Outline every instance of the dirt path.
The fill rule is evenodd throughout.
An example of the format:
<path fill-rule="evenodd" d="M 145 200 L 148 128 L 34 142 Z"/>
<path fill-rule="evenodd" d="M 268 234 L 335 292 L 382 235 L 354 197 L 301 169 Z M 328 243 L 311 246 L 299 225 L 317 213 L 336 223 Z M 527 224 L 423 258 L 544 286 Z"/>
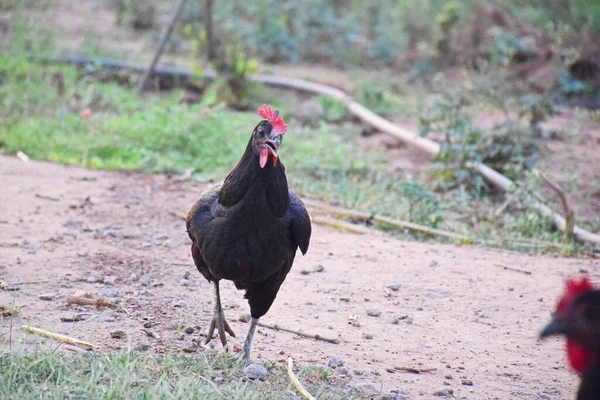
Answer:
<path fill-rule="evenodd" d="M 538 345 L 535 335 L 548 318 L 565 276 L 587 270 L 595 281 L 599 279 L 598 261 L 530 256 L 475 247 L 413 243 L 380 236 L 346 234 L 315 225 L 309 254 L 298 258 L 273 307 L 263 321 L 341 339 L 343 343 L 335 345 L 262 329 L 255 339 L 254 357 L 277 361 L 290 355 L 299 362 L 326 365 L 330 357 L 341 357 L 352 372 L 351 384 L 366 382 L 387 391 L 396 390 L 412 399 L 433 399 L 435 390 L 454 389 L 454 394 L 471 399 L 571 399 L 577 380 L 565 367 L 562 341 L 552 340 Z M 0 291 L 0 305 L 16 304 L 21 310 L 14 325 L 28 324 L 69 335 L 102 345 L 105 349 L 118 349 L 148 342 L 154 351 L 182 351 L 208 324 L 211 308 L 211 287 L 193 267 L 183 221 L 168 211 L 185 213 L 203 189 L 203 184 L 135 173 L 108 173 L 0 157 L 0 279 L 9 283 L 37 279 L 50 282 L 27 286 L 16 292 Z M 66 297 L 80 291 L 122 300 L 130 313 L 88 310 L 66 305 Z M 227 314 L 238 337 L 233 343 L 241 344 L 248 325 L 236 319 L 249 311 L 241 293 L 228 283 L 222 289 Z M 416 375 L 392 370 L 394 366 L 437 368 L 435 372 Z M 148 338 L 141 330 L 149 320 L 158 338 Z M 324 272 L 302 275 L 300 270 L 313 268 L 318 264 L 324 265 Z M 84 312 L 86 320 L 73 323 L 60 320 Z M 109 332 L 119 329 L 126 331 L 126 339 L 111 339 Z M 5 345 L 9 336 L 8 319 L 1 321 Z M 499 265 L 531 271 L 530 275 L 502 269 Z M 182 326 L 197 327 L 192 335 L 182 333 Z M 368 308 L 381 311 L 380 317 L 367 316 Z M 360 326 L 349 324 L 350 315 L 357 315 Z M 394 282 L 401 284 L 397 292 L 385 288 Z M 23 338 L 19 330 L 12 330 L 13 341 Z M 40 300 L 42 294 L 50 294 L 54 300 Z M 463 380 L 471 380 L 472 386 L 463 385 Z M 394 325 L 394 317 L 405 317 Z"/>

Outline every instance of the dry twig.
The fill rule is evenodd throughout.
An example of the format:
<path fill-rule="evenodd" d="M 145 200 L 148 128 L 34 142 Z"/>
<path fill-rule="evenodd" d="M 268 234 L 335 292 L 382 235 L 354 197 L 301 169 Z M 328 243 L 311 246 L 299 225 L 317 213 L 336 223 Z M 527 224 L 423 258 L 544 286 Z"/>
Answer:
<path fill-rule="evenodd" d="M 116 304 L 109 300 L 104 298 L 92 299 L 83 297 L 75 296 L 71 296 L 67 298 L 67 304 L 72 304 L 88 306 L 94 306 L 99 309 L 102 308 L 116 308 Z"/>
<path fill-rule="evenodd" d="M 180 219 L 185 220 L 187 219 L 187 215 L 184 214 L 179 212 L 173 211 L 168 211 L 169 214 L 175 217 Z"/>
<path fill-rule="evenodd" d="M 138 93 L 141 93 L 144 89 L 146 83 L 149 78 L 152 74 L 164 50 L 165 46 L 182 11 L 187 1 L 188 0 L 180 0 L 174 12 L 168 25 L 159 47 L 153 59 L 149 68 L 145 72 L 143 76 L 140 80 L 138 88 Z"/>
<path fill-rule="evenodd" d="M 320 335 L 316 334 L 309 334 L 299 331 L 287 328 L 282 327 L 278 325 L 272 325 L 263 323 L 259 321 L 258 326 L 279 331 L 283 331 L 299 335 L 300 336 L 335 344 L 339 344 L 341 342 L 337 339 L 326 338 Z"/>
<path fill-rule="evenodd" d="M 35 197 L 38 198 L 53 201 L 57 202 L 61 200 L 58 198 L 53 197 L 41 194 L 35 194 Z"/>
<path fill-rule="evenodd" d="M 92 350 L 99 347 L 99 346 L 73 338 L 64 335 L 58 334 L 38 328 L 34 328 L 23 324 L 22 329 L 30 333 L 35 334 L 56 340 L 83 348 L 87 350 Z"/>
<path fill-rule="evenodd" d="M 310 199 L 304 199 L 303 202 L 308 206 L 314 208 L 314 212 L 326 213 L 338 216 L 345 216 L 362 220 L 371 220 L 375 222 L 391 225 L 401 229 L 407 229 L 431 235 L 440 236 L 449 238 L 461 241 L 463 243 L 469 243 L 474 241 L 474 239 L 460 234 L 441 230 L 409 222 L 382 216 L 372 215 L 368 213 L 335 207 Z"/>
<path fill-rule="evenodd" d="M 20 286 L 26 285 L 47 283 L 50 281 L 46 280 L 37 280 L 35 281 L 27 281 L 11 283 L 8 283 L 4 281 L 0 281 L 0 288 L 7 290 L 16 290 L 20 289 Z"/>
<path fill-rule="evenodd" d="M 574 213 L 563 190 L 556 184 L 549 179 L 546 174 L 540 172 L 540 175 L 547 185 L 557 194 L 560 199 L 562 206 L 563 210 L 563 214 L 565 221 L 565 225 L 564 232 L 566 241 L 571 241 L 573 237 L 575 224 L 574 217 Z"/>
<path fill-rule="evenodd" d="M 402 366 L 394 366 L 395 371 L 396 370 L 403 371 L 417 374 L 424 373 L 433 372 L 437 371 L 437 368 L 418 368 Z"/>
<path fill-rule="evenodd" d="M 341 220 L 330 218 L 318 216 L 312 216 L 311 219 L 312 222 L 317 224 L 329 226 L 343 231 L 355 233 L 360 234 L 381 234 L 381 232 L 377 230 L 360 225 L 358 225 Z"/>
<path fill-rule="evenodd" d="M 532 275 L 532 272 L 530 271 L 520 269 L 512 267 L 505 266 L 500 264 L 493 264 L 494 266 L 499 267 L 505 270 L 517 272 L 522 273 L 528 275 Z"/>
<path fill-rule="evenodd" d="M 293 371 L 293 361 L 291 357 L 289 357 L 287 361 L 287 373 L 294 386 L 295 386 L 299 393 L 303 395 L 307 400 L 315 400 L 315 399 L 302 385 L 298 379 L 295 375 Z"/>

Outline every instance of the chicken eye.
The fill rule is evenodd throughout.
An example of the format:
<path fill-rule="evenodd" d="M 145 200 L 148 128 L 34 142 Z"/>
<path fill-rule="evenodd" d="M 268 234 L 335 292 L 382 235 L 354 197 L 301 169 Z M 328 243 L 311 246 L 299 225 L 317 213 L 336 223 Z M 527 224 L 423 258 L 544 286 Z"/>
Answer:
<path fill-rule="evenodd" d="M 264 128 L 260 127 L 258 130 L 259 135 L 262 136 L 266 133 L 265 132 Z"/>

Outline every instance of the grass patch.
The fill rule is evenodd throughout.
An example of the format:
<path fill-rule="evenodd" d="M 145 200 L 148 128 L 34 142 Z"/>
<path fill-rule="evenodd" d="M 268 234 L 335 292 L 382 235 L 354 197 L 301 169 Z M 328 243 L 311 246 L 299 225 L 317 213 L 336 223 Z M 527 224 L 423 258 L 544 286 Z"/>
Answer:
<path fill-rule="evenodd" d="M 220 353 L 210 352 L 192 356 L 176 355 L 150 355 L 127 351 L 109 355 L 86 353 L 71 355 L 60 352 L 40 350 L 28 352 L 18 350 L 0 352 L 0 399 L 173 399 L 171 398 L 246 400 L 293 398 L 297 395 L 283 367 L 273 363 L 267 363 L 268 375 L 265 381 L 248 381 L 243 372 L 243 364 L 230 356 Z M 314 374 L 312 366 L 300 370 L 299 376 L 308 390 L 320 399 L 359 399 L 359 395 L 342 381 L 331 377 L 331 373 Z"/>

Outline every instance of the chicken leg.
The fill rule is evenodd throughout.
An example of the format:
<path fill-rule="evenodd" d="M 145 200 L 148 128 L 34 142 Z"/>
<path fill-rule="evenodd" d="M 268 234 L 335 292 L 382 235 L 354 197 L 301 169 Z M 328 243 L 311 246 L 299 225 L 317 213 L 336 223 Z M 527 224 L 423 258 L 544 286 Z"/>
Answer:
<path fill-rule="evenodd" d="M 250 356 L 251 344 L 258 322 L 259 318 L 252 318 L 251 323 L 246 339 L 244 346 L 244 350 L 243 359 L 247 361 L 249 360 Z"/>
<path fill-rule="evenodd" d="M 225 348 L 227 345 L 227 341 L 225 333 L 226 331 L 230 336 L 235 337 L 235 335 L 233 331 L 228 324 L 223 313 L 220 296 L 219 285 L 219 281 L 214 281 L 213 284 L 214 300 L 213 317 L 208 330 L 207 338 L 204 344 L 208 344 L 211 340 L 215 330 L 215 328 L 217 329 L 221 343 Z"/>

